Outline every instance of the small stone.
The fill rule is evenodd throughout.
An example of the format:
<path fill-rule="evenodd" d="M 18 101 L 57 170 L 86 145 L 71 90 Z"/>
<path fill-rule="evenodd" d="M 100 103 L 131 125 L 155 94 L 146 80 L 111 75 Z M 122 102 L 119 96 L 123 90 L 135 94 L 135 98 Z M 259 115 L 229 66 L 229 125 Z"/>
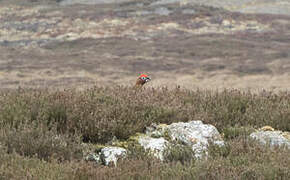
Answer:
<path fill-rule="evenodd" d="M 102 149 L 100 153 L 100 158 L 104 165 L 108 166 L 110 163 L 114 163 L 115 167 L 117 165 L 117 161 L 121 158 L 122 158 L 126 157 L 127 153 L 127 150 L 123 148 L 117 147 L 106 147 Z"/>

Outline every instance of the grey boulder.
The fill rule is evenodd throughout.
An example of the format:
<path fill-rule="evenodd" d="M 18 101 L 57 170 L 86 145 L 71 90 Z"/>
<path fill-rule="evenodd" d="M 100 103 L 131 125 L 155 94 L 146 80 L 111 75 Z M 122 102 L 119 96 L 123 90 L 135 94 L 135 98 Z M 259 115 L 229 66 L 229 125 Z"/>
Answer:
<path fill-rule="evenodd" d="M 203 154 L 207 154 L 207 149 L 210 144 L 210 142 L 217 145 L 222 146 L 224 145 L 224 141 L 223 141 L 221 136 L 217 129 L 213 125 L 205 124 L 204 125 L 202 121 L 189 121 L 191 122 L 183 123 L 184 122 L 169 124 L 167 131 L 168 135 L 172 141 L 175 141 L 185 145 L 191 146 L 193 150 L 195 153 L 195 157 L 197 158 L 201 158 Z"/>
<path fill-rule="evenodd" d="M 280 131 L 267 131 L 259 130 L 261 131 L 254 132 L 250 134 L 250 138 L 254 139 L 261 143 L 265 145 L 268 144 L 273 147 L 274 146 L 285 146 L 288 148 L 290 148 L 290 138 L 289 133 Z"/>
<path fill-rule="evenodd" d="M 151 153 L 157 158 L 161 160 L 164 160 L 164 156 L 163 155 L 164 151 L 167 147 L 169 144 L 169 142 L 162 137 L 158 138 L 154 138 L 144 135 L 146 136 L 143 136 L 139 137 L 138 142 L 144 149 L 149 151 Z"/>
<path fill-rule="evenodd" d="M 103 147 L 100 152 L 96 153 L 91 153 L 87 155 L 85 159 L 89 161 L 94 161 L 98 164 L 102 164 L 107 166 L 112 163 L 116 166 L 117 165 L 117 161 L 121 158 L 125 158 L 127 154 L 127 150 L 123 148 L 119 147 Z"/>
<path fill-rule="evenodd" d="M 163 125 L 165 124 L 157 125 L 153 125 L 152 127 L 148 127 L 146 134 L 155 137 L 166 137 L 169 143 L 172 142 L 183 145 L 192 147 L 192 149 L 195 153 L 195 158 L 201 158 L 203 154 L 207 155 L 207 149 L 210 144 L 211 143 L 216 145 L 223 146 L 224 142 L 219 132 L 213 125 L 205 124 L 201 121 L 197 120 L 198 121 L 192 121 L 184 123 L 184 122 L 173 123 L 169 125 Z"/>

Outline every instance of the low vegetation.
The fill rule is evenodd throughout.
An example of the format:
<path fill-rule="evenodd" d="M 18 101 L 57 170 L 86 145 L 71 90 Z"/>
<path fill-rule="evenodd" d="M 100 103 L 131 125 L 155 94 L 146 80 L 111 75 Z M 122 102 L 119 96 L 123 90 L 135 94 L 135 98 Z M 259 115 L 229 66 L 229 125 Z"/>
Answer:
<path fill-rule="evenodd" d="M 83 91 L 67 90 L 61 91 L 21 89 L 15 90 L 1 90 L 0 98 L 0 179 L 123 179 L 274 179 L 290 179 L 290 167 L 289 150 L 282 148 L 266 148 L 251 141 L 247 138 L 249 133 L 253 132 L 257 128 L 267 125 L 279 130 L 290 131 L 290 96 L 289 92 L 274 93 L 265 91 L 258 93 L 244 92 L 237 90 L 225 90 L 220 92 L 212 91 L 190 90 L 159 88 L 161 89 L 147 88 L 138 90 L 127 87 L 96 87 Z M 164 163 L 147 157 L 135 155 L 119 162 L 117 167 L 110 167 L 98 166 L 93 163 L 84 161 L 83 157 L 86 152 L 85 143 L 96 144 L 103 144 L 115 138 L 125 140 L 138 132 L 143 132 L 146 127 L 153 123 L 169 123 L 189 120 L 201 120 L 217 127 L 220 132 L 224 134 L 227 145 L 222 148 L 213 146 L 209 152 L 211 156 L 203 161 L 191 160 L 184 157 L 192 155 L 190 151 L 180 147 L 174 147 Z"/>

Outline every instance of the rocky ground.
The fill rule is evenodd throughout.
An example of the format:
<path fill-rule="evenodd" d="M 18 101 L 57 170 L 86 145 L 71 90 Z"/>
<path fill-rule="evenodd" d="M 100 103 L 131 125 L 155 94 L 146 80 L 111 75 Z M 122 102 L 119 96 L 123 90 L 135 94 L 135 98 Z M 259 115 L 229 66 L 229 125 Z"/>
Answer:
<path fill-rule="evenodd" d="M 263 0 L 224 1 L 212 0 L 158 0 L 124 0 L 120 1 L 84 0 L 1 0 L 0 5 L 0 88 L 34 87 L 49 88 L 84 88 L 94 85 L 110 85 L 114 84 L 127 85 L 133 85 L 139 72 L 148 73 L 153 79 L 148 86 L 159 86 L 166 85 L 172 87 L 178 85 L 188 88 L 203 88 L 212 89 L 227 88 L 285 90 L 290 88 L 290 3 L 286 0 L 275 1 Z"/>
<path fill-rule="evenodd" d="M 138 134 L 129 138 L 128 141 L 122 142 L 116 140 L 106 145 L 100 145 L 93 153 L 89 153 L 85 158 L 86 160 L 95 162 L 98 164 L 108 165 L 111 163 L 117 166 L 117 160 L 126 157 L 129 151 L 125 149 L 134 144 L 135 147 L 140 146 L 150 152 L 147 152 L 163 162 L 170 155 L 170 148 L 177 147 L 183 149 L 190 148 L 195 153 L 189 154 L 184 158 L 189 159 L 195 158 L 200 159 L 208 156 L 208 149 L 215 145 L 218 148 L 225 148 L 225 143 L 222 136 L 214 126 L 207 124 L 203 124 L 202 121 L 191 121 L 186 123 L 181 122 L 168 125 L 164 124 L 155 125 L 146 128 L 146 134 Z M 248 129 L 250 139 L 255 140 L 255 143 L 262 145 L 266 145 L 267 148 L 281 147 L 290 148 L 290 132 L 275 131 L 271 126 L 265 126 L 257 130 L 253 129 Z"/>

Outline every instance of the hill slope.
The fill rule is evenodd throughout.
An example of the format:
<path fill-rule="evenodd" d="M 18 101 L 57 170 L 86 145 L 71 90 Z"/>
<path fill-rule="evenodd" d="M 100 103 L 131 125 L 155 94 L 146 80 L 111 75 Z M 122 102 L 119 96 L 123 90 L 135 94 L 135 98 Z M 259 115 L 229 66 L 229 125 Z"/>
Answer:
<path fill-rule="evenodd" d="M 284 1 L 278 2 L 259 1 L 255 4 L 247 2 L 235 1 L 228 3 L 221 1 L 185 1 L 180 2 L 172 1 L 118 1 L 121 3 L 70 4 L 65 1 L 58 3 L 54 0 L 33 1 L 29 0 L 23 1 L 16 0 L 10 1 L 5 0 L 0 2 L 0 80 L 1 88 L 14 88 L 19 86 L 30 87 L 48 87 L 52 88 L 73 87 L 83 88 L 95 84 L 103 85 L 122 84 L 133 84 L 138 72 L 148 72 L 152 77 L 151 87 L 165 85 L 174 87 L 178 85 L 188 88 L 201 88 L 214 89 L 218 88 L 267 89 L 278 90 L 290 88 L 290 51 L 290 16 L 281 9 L 281 14 L 274 14 L 267 6 L 279 8 L 282 4 L 284 8 L 290 7 Z M 271 14 L 253 14 L 253 12 L 266 13 Z M 235 10 L 252 14 L 242 14 Z"/>

